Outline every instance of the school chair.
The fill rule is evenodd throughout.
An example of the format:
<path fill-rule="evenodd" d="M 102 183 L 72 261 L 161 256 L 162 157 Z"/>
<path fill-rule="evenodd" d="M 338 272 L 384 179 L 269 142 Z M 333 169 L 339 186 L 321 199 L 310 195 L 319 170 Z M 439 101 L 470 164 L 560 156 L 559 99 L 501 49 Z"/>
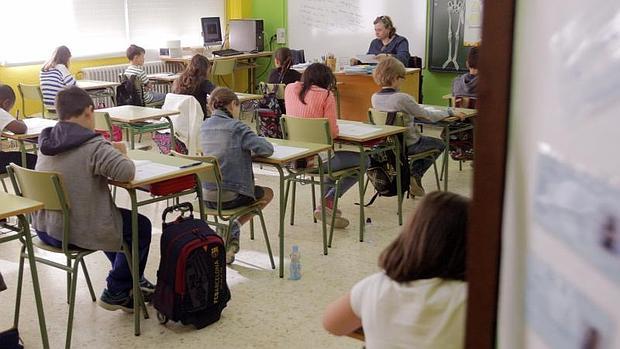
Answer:
<path fill-rule="evenodd" d="M 101 112 L 94 110 L 95 131 L 105 132 L 109 135 L 109 140 L 113 141 L 114 128 L 109 113 L 105 112 Z M 142 150 L 149 150 L 153 147 L 149 144 L 137 143 L 134 146 L 135 149 Z M 128 150 L 129 146 L 125 140 Z"/>
<path fill-rule="evenodd" d="M 440 186 L 439 177 L 435 160 L 442 152 L 436 149 L 431 150 L 410 155 L 407 155 L 409 165 L 414 161 L 428 158 L 429 159 L 433 160 L 433 167 L 437 186 L 437 190 L 440 190 Z M 374 124 L 381 125 L 385 125 L 388 117 L 388 112 L 380 111 L 373 108 L 369 108 L 368 113 L 368 119 L 369 123 Z M 404 118 L 404 114 L 398 111 L 393 125 L 405 127 Z M 365 190 L 368 185 L 368 178 L 367 180 Z"/>
<path fill-rule="evenodd" d="M 236 59 L 218 59 L 212 60 L 211 73 L 211 81 L 218 81 L 217 85 L 222 85 L 219 83 L 219 79 L 224 76 L 230 75 L 231 81 L 230 87 L 228 86 L 231 90 L 235 91 L 235 79 L 234 72 L 236 65 Z"/>
<path fill-rule="evenodd" d="M 448 106 L 451 107 L 459 108 L 476 109 L 478 101 L 478 97 L 468 96 L 455 96 L 450 94 L 442 96 L 442 98 L 448 100 Z M 473 160 L 473 130 L 466 130 L 468 131 L 463 131 L 470 140 L 466 147 L 470 148 L 464 158 L 454 157 L 451 157 L 459 162 L 459 171 L 462 171 L 462 166 L 463 162 L 469 160 Z M 443 178 L 443 172 L 444 168 L 442 166 L 442 172 L 440 177 Z M 457 137 L 460 133 L 456 133 Z M 442 134 L 442 138 L 444 138 L 443 133 Z"/>
<path fill-rule="evenodd" d="M 32 238 L 33 245 L 43 250 L 54 253 L 64 254 L 66 258 L 66 265 L 38 256 L 34 257 L 37 262 L 60 269 L 67 272 L 67 300 L 69 308 L 65 348 L 70 348 L 74 315 L 78 272 L 81 265 L 92 301 L 96 302 L 96 298 L 86 266 L 84 257 L 97 251 L 80 248 L 69 244 L 71 231 L 69 222 L 70 212 L 70 207 L 60 174 L 53 172 L 34 171 L 12 164 L 7 167 L 16 195 L 28 198 L 43 203 L 45 210 L 57 211 L 62 213 L 63 221 L 63 231 L 62 248 L 57 248 L 46 244 L 37 237 Z M 128 260 L 131 260 L 131 248 L 123 241 L 122 251 Z M 20 258 L 20 265 L 28 255 L 22 250 Z M 17 288 L 22 288 L 20 283 Z M 142 306 L 146 308 L 143 302 Z"/>
<path fill-rule="evenodd" d="M 325 118 L 303 118 L 286 115 L 282 115 L 280 121 L 283 133 L 283 138 L 294 141 L 330 145 L 327 159 L 331 159 L 334 153 L 333 148 L 333 142 L 330 131 L 328 120 Z M 288 194 L 291 181 L 293 185 L 292 189 L 291 218 L 290 224 L 294 225 L 296 183 L 310 183 L 312 192 L 312 205 L 313 213 L 316 208 L 316 202 L 314 186 L 321 183 L 314 178 L 319 176 L 318 166 L 307 168 L 289 169 L 289 171 L 299 174 L 298 178 L 288 180 L 285 192 L 285 203 L 288 199 Z M 358 177 L 362 175 L 359 166 L 352 167 L 339 170 L 332 170 L 330 162 L 326 161 L 323 165 L 326 165 L 327 169 L 323 176 L 334 181 L 335 193 L 333 207 L 333 212 L 330 227 L 329 239 L 326 246 L 331 247 L 333 236 L 334 227 L 340 192 L 340 181 L 346 177 Z M 324 207 L 323 200 L 325 193 L 321 192 L 322 210 Z M 310 180 L 301 178 L 302 175 L 310 176 Z M 363 197 L 361 197 L 359 202 L 363 203 Z"/>
<path fill-rule="evenodd" d="M 22 106 L 21 110 L 24 118 L 29 117 L 45 117 L 47 111 L 48 116 L 54 118 L 56 113 L 47 109 L 46 108 L 43 102 L 43 97 L 42 92 L 38 84 L 26 84 L 20 83 L 18 85 L 18 89 L 22 102 Z M 40 106 L 41 113 L 36 113 L 28 114 L 26 111 L 26 100 L 36 101 Z"/>
<path fill-rule="evenodd" d="M 171 150 L 171 155 L 183 158 L 206 163 L 213 165 L 203 172 L 199 173 L 199 177 L 202 183 L 212 183 L 216 185 L 217 191 L 217 208 L 213 209 L 205 206 L 205 215 L 204 220 L 209 224 L 216 226 L 218 233 L 223 232 L 223 237 L 227 245 L 231 237 L 230 234 L 233 222 L 238 218 L 249 214 L 253 214 L 259 217 L 272 269 L 275 269 L 275 265 L 261 206 L 262 202 L 256 201 L 249 205 L 226 210 L 222 208 L 221 194 L 222 188 L 222 176 L 217 159 L 210 156 L 188 156 Z M 250 220 L 251 236 L 252 240 L 254 237 L 254 233 L 253 220 Z M 210 215 L 214 219 L 209 219 Z M 197 199 L 202 200 L 202 198 Z"/>

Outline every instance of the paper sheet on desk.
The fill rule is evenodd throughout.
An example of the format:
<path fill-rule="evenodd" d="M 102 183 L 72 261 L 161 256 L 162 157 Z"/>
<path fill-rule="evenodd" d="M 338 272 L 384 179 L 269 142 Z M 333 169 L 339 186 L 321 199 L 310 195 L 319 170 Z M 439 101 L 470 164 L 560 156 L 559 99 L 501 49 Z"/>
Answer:
<path fill-rule="evenodd" d="M 156 177 L 162 176 L 179 170 L 179 168 L 174 166 L 166 165 L 153 162 L 149 160 L 133 160 L 136 167 L 136 171 L 134 181 L 140 181 L 145 180 Z"/>
<path fill-rule="evenodd" d="M 344 136 L 354 137 L 359 136 L 363 136 L 374 133 L 380 130 L 380 128 L 374 127 L 369 125 L 352 123 L 338 123 L 339 135 Z"/>
<path fill-rule="evenodd" d="M 432 107 L 428 106 L 424 106 L 423 109 L 427 110 L 425 111 L 433 112 L 440 111 L 439 109 Z"/>
<path fill-rule="evenodd" d="M 364 64 L 377 64 L 380 62 L 377 60 L 377 56 L 372 54 L 359 54 L 361 55 L 356 55 L 357 60 L 358 60 Z"/>
<path fill-rule="evenodd" d="M 308 148 L 294 147 L 275 144 L 272 143 L 272 144 L 274 148 L 274 153 L 268 158 L 277 159 L 285 159 L 298 154 L 308 151 Z"/>
<path fill-rule="evenodd" d="M 27 126 L 27 134 L 37 134 L 41 132 L 44 128 L 51 127 L 55 126 L 57 122 L 56 120 L 45 119 L 39 118 L 28 118 L 24 120 L 24 121 Z"/>

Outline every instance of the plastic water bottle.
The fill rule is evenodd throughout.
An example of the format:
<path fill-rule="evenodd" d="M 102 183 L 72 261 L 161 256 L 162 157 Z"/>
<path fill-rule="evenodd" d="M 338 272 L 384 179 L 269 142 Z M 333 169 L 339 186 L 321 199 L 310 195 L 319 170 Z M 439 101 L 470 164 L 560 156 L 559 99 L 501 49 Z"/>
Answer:
<path fill-rule="evenodd" d="M 289 275 L 289 279 L 292 280 L 297 280 L 301 279 L 301 254 L 300 254 L 298 245 L 293 245 L 292 247 L 292 251 L 290 255 Z"/>

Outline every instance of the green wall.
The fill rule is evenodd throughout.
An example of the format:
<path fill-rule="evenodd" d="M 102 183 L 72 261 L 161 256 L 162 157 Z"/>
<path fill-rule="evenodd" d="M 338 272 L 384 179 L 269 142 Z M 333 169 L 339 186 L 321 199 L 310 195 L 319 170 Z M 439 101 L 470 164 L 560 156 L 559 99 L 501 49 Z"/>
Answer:
<path fill-rule="evenodd" d="M 255 18 L 263 18 L 265 26 L 265 44 L 268 48 L 268 40 L 276 32 L 276 28 L 281 27 L 286 28 L 287 20 L 287 0 L 252 0 L 252 16 Z M 457 74 L 451 73 L 430 72 L 426 68 L 423 72 L 423 86 L 424 104 L 446 105 L 446 101 L 442 99 L 442 96 L 451 93 L 451 82 Z M 274 49 L 279 45 L 274 44 Z M 369 32 L 373 32 L 370 27 Z"/>

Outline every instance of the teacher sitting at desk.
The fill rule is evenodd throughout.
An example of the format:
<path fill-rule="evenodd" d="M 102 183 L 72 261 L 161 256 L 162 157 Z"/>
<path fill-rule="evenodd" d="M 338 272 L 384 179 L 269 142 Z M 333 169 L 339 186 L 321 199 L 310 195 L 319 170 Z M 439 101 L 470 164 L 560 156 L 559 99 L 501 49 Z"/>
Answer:
<path fill-rule="evenodd" d="M 403 63 L 406 68 L 409 64 L 410 57 L 408 41 L 405 37 L 398 35 L 391 19 L 389 16 L 379 16 L 373 21 L 376 38 L 372 41 L 368 50 L 367 54 L 382 55 L 389 55 L 393 56 Z"/>

